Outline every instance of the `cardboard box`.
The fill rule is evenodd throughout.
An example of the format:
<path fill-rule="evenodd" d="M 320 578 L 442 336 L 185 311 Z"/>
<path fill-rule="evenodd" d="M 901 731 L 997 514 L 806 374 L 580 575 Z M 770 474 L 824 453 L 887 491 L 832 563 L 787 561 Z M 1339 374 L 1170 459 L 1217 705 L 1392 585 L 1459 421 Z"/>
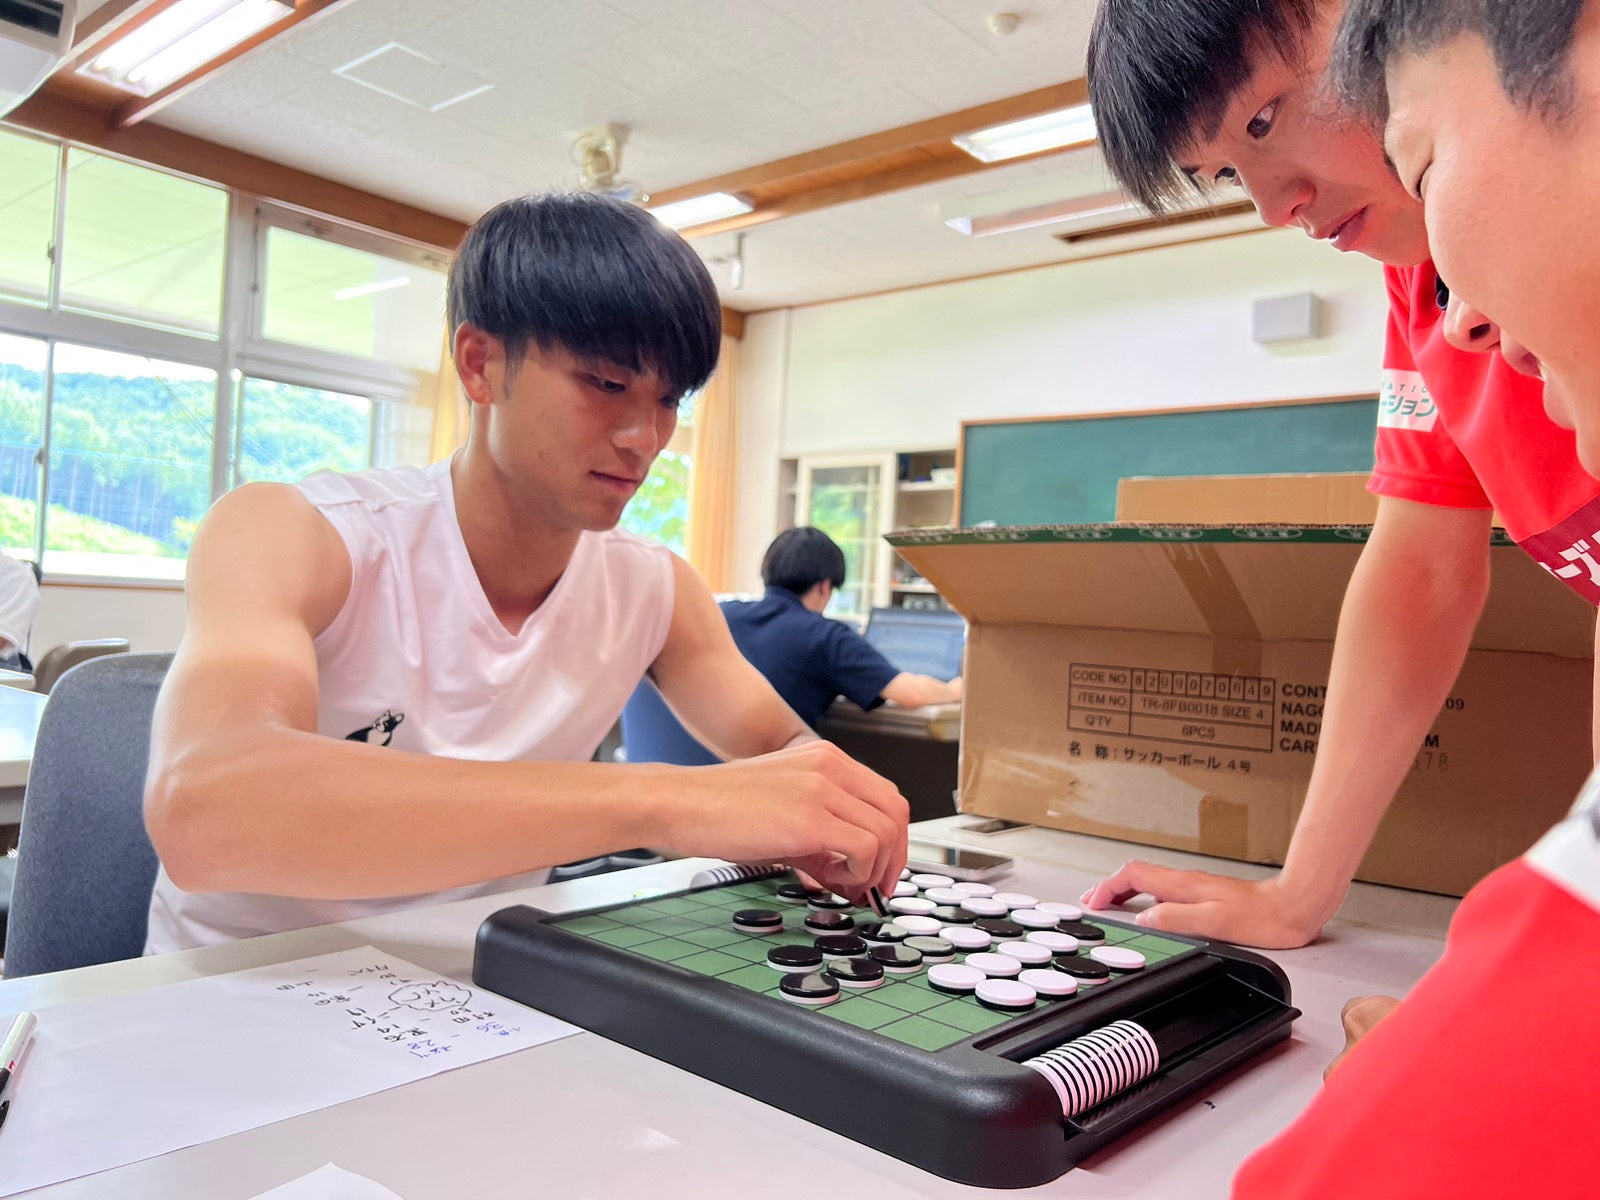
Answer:
<path fill-rule="evenodd" d="M 911 531 L 888 539 L 970 621 L 960 754 L 960 806 L 963 811 L 1256 862 L 1281 864 L 1312 768 L 1340 603 L 1369 529 L 1350 526 L 1097 526 Z M 1438 715 L 1357 876 L 1365 880 L 1457 895 L 1529 846 L 1569 808 L 1589 769 L 1594 610 L 1498 533 L 1491 548 L 1492 591 L 1460 679 Z"/>
<path fill-rule="evenodd" d="M 1377 497 L 1366 489 L 1371 472 L 1355 473 L 1155 477 L 1127 477 L 1118 482 L 1116 515 L 1119 522 L 1175 522 L 1205 524 L 1260 523 L 1351 525 L 1369 525 L 1376 519 Z"/>

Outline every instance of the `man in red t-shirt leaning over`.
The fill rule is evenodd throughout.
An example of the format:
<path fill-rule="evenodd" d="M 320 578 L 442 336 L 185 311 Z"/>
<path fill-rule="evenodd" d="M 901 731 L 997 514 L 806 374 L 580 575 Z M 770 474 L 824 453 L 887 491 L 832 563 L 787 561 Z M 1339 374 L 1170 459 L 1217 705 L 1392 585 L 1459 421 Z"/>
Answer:
<path fill-rule="evenodd" d="M 1497 871 L 1470 892 L 1455 915 L 1444 957 L 1349 1057 L 1297 1121 L 1245 1163 L 1235 1181 L 1234 1200 L 1324 1200 L 1538 1195 L 1543 1200 L 1588 1200 L 1600 1193 L 1594 1160 L 1594 1103 L 1600 1091 L 1600 1025 L 1592 1018 L 1600 977 L 1600 784 L 1597 771 L 1570 816 L 1518 861 Z M 1459 289 L 1451 303 L 1477 343 L 1545 380 L 1546 407 L 1557 422 L 1576 426 L 1579 455 L 1592 470 L 1600 465 L 1600 254 L 1591 233 L 1593 198 L 1600 180 L 1600 0 L 1350 0 L 1334 49 L 1335 76 L 1352 109 L 1387 127 L 1385 142 L 1400 181 L 1425 202 L 1430 247 Z M 1361 1025 L 1383 1011 L 1369 1003 Z"/>
<path fill-rule="evenodd" d="M 1322 80 L 1343 5 L 1334 0 L 1102 0 L 1090 39 L 1088 84 L 1104 151 L 1113 171 L 1131 193 L 1155 210 L 1195 188 L 1242 186 L 1269 225 L 1299 227 L 1339 249 L 1363 253 L 1386 263 L 1390 310 L 1372 488 L 1380 497 L 1378 520 L 1345 596 L 1336 640 L 1321 739 L 1301 816 L 1280 874 L 1260 882 L 1130 862 L 1084 895 L 1098 909 L 1147 893 L 1158 902 L 1135 919 L 1152 928 L 1272 948 L 1296 947 L 1313 939 L 1339 906 L 1360 860 L 1457 675 L 1487 592 L 1491 510 L 1530 554 L 1592 602 L 1600 601 L 1600 566 L 1589 570 L 1573 547 L 1600 527 L 1600 484 L 1579 463 L 1572 434 L 1546 417 L 1540 381 L 1516 373 L 1499 354 L 1471 353 L 1473 328 L 1445 312 L 1448 292 L 1429 260 L 1421 203 L 1399 185 L 1373 130 L 1337 109 Z"/>

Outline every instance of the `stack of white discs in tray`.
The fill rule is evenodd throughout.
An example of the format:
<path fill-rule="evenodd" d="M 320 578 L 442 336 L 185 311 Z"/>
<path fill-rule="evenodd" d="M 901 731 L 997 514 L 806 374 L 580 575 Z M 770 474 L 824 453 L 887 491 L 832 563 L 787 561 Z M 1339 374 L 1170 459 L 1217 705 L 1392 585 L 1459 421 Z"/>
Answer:
<path fill-rule="evenodd" d="M 1136 1083 L 1155 1074 L 1159 1067 L 1160 1056 L 1155 1039 L 1145 1028 L 1130 1020 L 1118 1020 L 1023 1062 L 1025 1066 L 1043 1075 L 1057 1093 L 1066 1117 L 1085 1112 Z"/>

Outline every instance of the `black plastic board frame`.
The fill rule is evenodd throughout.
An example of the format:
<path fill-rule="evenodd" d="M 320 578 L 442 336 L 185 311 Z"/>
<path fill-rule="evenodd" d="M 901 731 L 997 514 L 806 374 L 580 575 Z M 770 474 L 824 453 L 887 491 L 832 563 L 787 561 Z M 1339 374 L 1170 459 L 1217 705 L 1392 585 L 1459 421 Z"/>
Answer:
<path fill-rule="evenodd" d="M 1203 951 L 1068 1006 L 1046 1006 L 943 1050 L 929 1053 L 782 1001 L 565 932 L 558 922 L 572 918 L 518 905 L 493 914 L 479 930 L 473 975 L 475 983 L 760 1100 L 950 1180 L 984 1187 L 1021 1188 L 1046 1182 L 1286 1036 L 1299 1011 L 1290 1007 L 1288 978 L 1271 960 L 1232 947 L 1197 942 Z M 1073 1120 L 1065 1120 L 1051 1085 L 1020 1061 L 1115 1020 L 1159 1012 L 1197 1031 L 1188 1050 L 1144 1084 Z"/>

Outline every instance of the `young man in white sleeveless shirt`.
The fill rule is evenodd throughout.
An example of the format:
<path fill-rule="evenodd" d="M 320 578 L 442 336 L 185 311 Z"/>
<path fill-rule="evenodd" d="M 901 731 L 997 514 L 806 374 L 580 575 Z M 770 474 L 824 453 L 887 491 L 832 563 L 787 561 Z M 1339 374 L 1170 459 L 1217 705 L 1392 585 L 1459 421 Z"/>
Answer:
<path fill-rule="evenodd" d="M 550 194 L 503 203 L 473 226 L 451 268 L 448 310 L 456 368 L 472 408 L 468 444 L 447 463 L 240 488 L 218 502 L 202 523 L 188 561 L 188 627 L 157 707 L 146 801 L 147 824 L 163 864 L 152 900 L 148 952 L 159 952 L 537 883 L 548 866 L 643 844 L 691 855 L 790 863 L 836 891 L 892 890 L 905 858 L 907 807 L 894 786 L 814 736 L 738 652 L 706 586 L 679 557 L 613 528 L 675 427 L 679 401 L 710 378 L 720 347 L 720 305 L 707 271 L 687 244 L 640 209 L 588 194 Z M 732 761 L 708 768 L 599 764 L 588 761 L 646 672 L 697 736 Z"/>

